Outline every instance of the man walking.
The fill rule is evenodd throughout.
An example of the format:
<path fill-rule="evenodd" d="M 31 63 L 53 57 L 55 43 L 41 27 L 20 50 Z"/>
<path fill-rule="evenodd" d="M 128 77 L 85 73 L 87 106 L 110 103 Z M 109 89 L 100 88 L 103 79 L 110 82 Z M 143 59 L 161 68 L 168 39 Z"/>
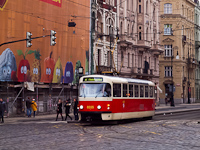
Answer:
<path fill-rule="evenodd" d="M 29 97 L 28 96 L 28 100 L 26 101 L 27 115 L 29 117 L 31 117 L 31 110 L 32 112 L 31 107 L 31 101 Z"/>
<path fill-rule="evenodd" d="M 74 98 L 74 112 L 75 120 L 78 120 L 79 119 L 78 114 L 78 108 L 77 110 L 78 105 L 78 101 Z"/>
<path fill-rule="evenodd" d="M 65 104 L 64 108 L 65 106 L 65 111 L 66 115 L 65 119 L 66 121 L 68 116 L 72 121 L 72 119 L 70 115 L 69 117 L 71 102 L 70 104 L 70 99 L 69 99 L 65 101 L 67 102 Z"/>
<path fill-rule="evenodd" d="M 1 97 L 0 100 L 0 116 L 2 121 L 0 122 L 3 123 L 4 123 L 4 112 L 6 112 L 6 107 L 5 103 Z"/>

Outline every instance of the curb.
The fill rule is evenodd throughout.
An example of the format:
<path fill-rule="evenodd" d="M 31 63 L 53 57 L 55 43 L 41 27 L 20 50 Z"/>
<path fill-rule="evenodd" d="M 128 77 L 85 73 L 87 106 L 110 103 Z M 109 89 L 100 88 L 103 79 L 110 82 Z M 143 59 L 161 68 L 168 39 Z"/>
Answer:
<path fill-rule="evenodd" d="M 165 111 L 155 112 L 155 117 L 157 115 L 161 115 L 171 113 L 177 113 L 182 112 L 195 111 L 200 110 L 200 108 L 194 108 L 192 109 L 186 109 L 182 110 L 184 109 L 180 110 L 173 110 Z"/>

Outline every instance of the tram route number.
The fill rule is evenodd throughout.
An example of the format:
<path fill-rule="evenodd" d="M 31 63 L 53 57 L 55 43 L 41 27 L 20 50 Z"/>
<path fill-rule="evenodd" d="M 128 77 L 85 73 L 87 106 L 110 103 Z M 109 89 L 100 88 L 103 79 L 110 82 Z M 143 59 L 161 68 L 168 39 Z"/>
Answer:
<path fill-rule="evenodd" d="M 94 109 L 94 106 L 87 106 L 87 109 Z"/>

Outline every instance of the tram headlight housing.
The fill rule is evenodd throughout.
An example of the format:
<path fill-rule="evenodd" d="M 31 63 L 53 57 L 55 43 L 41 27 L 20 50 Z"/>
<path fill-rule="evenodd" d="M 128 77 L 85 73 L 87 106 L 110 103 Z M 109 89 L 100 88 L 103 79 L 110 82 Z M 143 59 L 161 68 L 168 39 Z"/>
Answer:
<path fill-rule="evenodd" d="M 78 108 L 83 109 L 84 108 L 83 105 L 79 105 L 81 106 Z"/>
<path fill-rule="evenodd" d="M 101 107 L 100 104 L 99 106 L 98 104 L 97 109 L 99 109 L 100 111 Z"/>
<path fill-rule="evenodd" d="M 110 104 L 107 104 L 107 110 L 110 110 Z"/>

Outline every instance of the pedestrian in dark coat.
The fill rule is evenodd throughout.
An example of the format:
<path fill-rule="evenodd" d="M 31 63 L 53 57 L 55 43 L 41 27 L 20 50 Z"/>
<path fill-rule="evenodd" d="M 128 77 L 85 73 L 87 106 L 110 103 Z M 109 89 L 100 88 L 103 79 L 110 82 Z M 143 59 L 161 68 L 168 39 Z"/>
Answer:
<path fill-rule="evenodd" d="M 68 116 L 72 121 L 72 119 L 70 115 L 69 117 L 71 102 L 70 104 L 70 99 L 69 99 L 65 101 L 67 102 L 65 104 L 64 108 L 65 106 L 65 111 L 66 115 L 65 119 L 66 121 Z"/>
<path fill-rule="evenodd" d="M 0 116 L 2 121 L 0 122 L 3 123 L 4 123 L 4 112 L 6 112 L 6 105 L 2 98 L 0 98 Z"/>
<path fill-rule="evenodd" d="M 27 116 L 30 117 L 31 117 L 32 110 L 31 105 L 32 104 L 30 98 L 28 96 L 28 100 L 26 100 Z"/>
<path fill-rule="evenodd" d="M 75 98 L 74 101 L 74 112 L 75 120 L 78 120 L 79 119 L 78 114 L 78 107 L 77 109 L 78 105 L 78 102 Z"/>
<path fill-rule="evenodd" d="M 57 113 L 56 122 L 58 118 L 59 113 L 61 115 L 62 119 L 63 122 L 62 109 L 62 100 L 59 98 L 57 106 Z"/>

